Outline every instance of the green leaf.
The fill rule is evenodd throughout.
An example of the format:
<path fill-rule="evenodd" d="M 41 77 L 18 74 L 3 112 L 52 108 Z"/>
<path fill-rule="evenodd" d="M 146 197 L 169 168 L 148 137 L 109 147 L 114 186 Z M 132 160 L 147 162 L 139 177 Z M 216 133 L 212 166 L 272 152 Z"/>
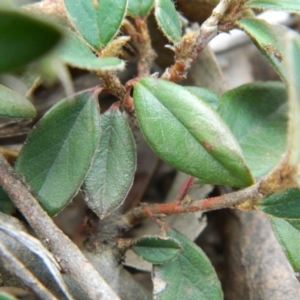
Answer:
<path fill-rule="evenodd" d="M 177 231 L 171 229 L 167 231 L 167 235 L 180 243 L 182 248 L 174 258 L 168 262 L 163 264 L 153 266 L 153 273 L 154 293 L 155 299 L 164 300 L 180 300 L 184 299 L 195 300 L 214 300 L 223 299 L 221 286 L 217 276 L 209 260 L 201 249 L 188 239 Z"/>
<path fill-rule="evenodd" d="M 275 217 L 282 218 L 293 225 L 296 229 L 300 230 L 300 207 L 299 203 L 300 199 L 300 191 L 297 187 L 292 189 L 289 189 L 282 192 L 276 193 L 269 196 L 265 198 L 257 203 L 257 207 L 265 213 Z"/>
<path fill-rule="evenodd" d="M 287 133 L 287 98 L 286 91 L 283 84 L 277 82 L 254 83 L 246 84 L 235 89 L 229 91 L 222 95 L 219 110 L 220 114 L 226 122 L 242 148 L 247 163 L 255 177 L 259 177 L 264 175 L 270 171 L 281 159 L 286 147 Z"/>
<path fill-rule="evenodd" d="M 28 94 L 28 91 L 34 91 L 37 86 L 39 86 L 41 78 L 40 79 L 40 75 L 38 71 L 39 67 L 39 64 L 34 64 L 33 62 L 33 64 L 27 67 L 26 68 L 25 70 L 20 73 L 19 78 L 25 86 L 27 88 L 26 95 Z M 29 92 L 29 96 L 30 95 L 33 93 Z"/>
<path fill-rule="evenodd" d="M 68 12 L 77 29 L 88 43 L 97 50 L 99 50 L 107 45 L 115 36 L 118 32 L 127 9 L 127 4 L 128 0 L 120 0 L 112 2 L 111 0 L 77 0 L 75 3 L 74 0 L 64 0 L 65 5 Z"/>
<path fill-rule="evenodd" d="M 79 36 L 75 33 L 69 31 L 67 36 L 64 41 L 58 49 L 60 58 L 66 63 L 70 65 L 82 69 L 99 71 L 97 70 L 118 70 L 123 69 L 125 65 L 123 61 L 115 57 L 106 57 L 100 58 L 96 57 L 92 51 Z"/>
<path fill-rule="evenodd" d="M 13 296 L 4 292 L 0 291 L 0 300 L 16 300 L 18 299 Z"/>
<path fill-rule="evenodd" d="M 8 196 L 0 186 L 0 212 L 7 214 L 12 214 L 14 212 L 15 208 L 13 204 Z"/>
<path fill-rule="evenodd" d="M 174 44 L 180 42 L 182 35 L 181 23 L 179 17 L 178 12 L 177 12 L 173 3 L 171 0 L 155 0 L 155 17 L 160 28 L 169 41 L 173 42 Z"/>
<path fill-rule="evenodd" d="M 299 203 L 300 199 L 300 190 L 297 188 L 293 188 L 277 193 L 271 195 L 262 200 L 257 203 L 257 208 L 270 216 L 271 223 L 275 233 L 279 241 L 283 247 L 286 254 L 293 267 L 296 271 L 300 271 L 300 207 Z"/>
<path fill-rule="evenodd" d="M 181 249 L 181 245 L 174 239 L 169 237 L 151 236 L 144 236 L 137 241 L 132 248 L 136 253 L 144 259 L 152 263 L 159 264 L 164 263 L 175 257 Z"/>
<path fill-rule="evenodd" d="M 51 215 L 57 214 L 69 201 L 74 196 L 81 185 L 96 150 L 100 135 L 100 119 L 97 94 L 98 95 L 100 89 L 94 88 L 74 95 L 59 102 L 46 113 L 29 135 L 19 155 L 15 168 L 17 172 L 22 174 L 31 191 L 37 198 L 45 210 Z"/>
<path fill-rule="evenodd" d="M 276 236 L 280 243 L 287 257 L 293 268 L 296 272 L 300 271 L 300 230 L 296 229 L 293 225 L 283 219 L 271 217 L 270 219 L 272 227 Z"/>
<path fill-rule="evenodd" d="M 36 113 L 36 111 L 33 105 L 26 98 L 10 89 L 0 84 L 0 116 L 8 117 L 13 118 L 31 118 L 35 117 Z"/>
<path fill-rule="evenodd" d="M 103 217 L 121 205 L 125 198 L 133 182 L 136 166 L 135 143 L 130 128 L 118 108 L 113 107 L 102 115 L 101 128 L 101 137 L 91 166 L 85 179 L 83 187 L 86 203 L 98 216 Z"/>
<path fill-rule="evenodd" d="M 261 9 L 282 10 L 299 13 L 300 11 L 300 0 L 250 0 L 246 2 L 246 6 L 250 8 Z"/>
<path fill-rule="evenodd" d="M 61 35 L 57 28 L 50 24 L 22 13 L 17 10 L 0 9 L 0 72 L 7 72 L 30 62 L 33 60 L 38 58 L 51 49 L 60 39 Z"/>
<path fill-rule="evenodd" d="M 196 96 L 203 100 L 209 104 L 215 109 L 217 110 L 219 105 L 219 98 L 217 94 L 213 92 L 208 89 L 194 86 L 184 86 L 188 91 L 192 93 Z"/>
<path fill-rule="evenodd" d="M 237 22 L 238 26 L 248 34 L 258 48 L 262 53 L 269 61 L 274 68 L 283 79 L 287 78 L 286 77 L 286 72 L 284 63 L 286 59 L 285 58 L 285 36 L 290 30 L 286 27 L 278 25 L 272 25 L 268 23 L 263 20 L 255 18 L 244 18 Z"/>
<path fill-rule="evenodd" d="M 129 0 L 128 7 L 128 12 L 133 16 L 141 16 L 141 17 L 145 16 L 149 13 L 152 8 L 154 4 L 154 0 Z"/>
<path fill-rule="evenodd" d="M 157 154 L 168 163 L 178 169 L 186 173 L 198 178 L 204 183 L 214 183 L 241 187 L 251 185 L 253 181 L 252 175 L 246 165 L 239 146 L 229 129 L 213 108 L 196 96 L 188 91 L 183 87 L 167 81 L 151 78 L 143 78 L 134 86 L 134 102 L 138 120 L 142 131 L 148 143 Z"/>

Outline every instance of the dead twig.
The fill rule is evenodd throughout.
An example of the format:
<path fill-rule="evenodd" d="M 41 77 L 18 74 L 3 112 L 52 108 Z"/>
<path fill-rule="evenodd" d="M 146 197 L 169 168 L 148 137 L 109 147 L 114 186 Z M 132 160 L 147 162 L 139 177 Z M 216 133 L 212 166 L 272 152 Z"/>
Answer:
<path fill-rule="evenodd" d="M 197 33 L 189 33 L 184 36 L 179 44 L 175 46 L 175 63 L 169 68 L 165 71 L 161 77 L 163 79 L 175 82 L 177 82 L 185 78 L 192 64 L 196 59 L 199 54 L 218 33 L 218 26 L 220 21 L 229 8 L 231 8 L 235 0 L 221 0 L 217 6 L 216 6 L 211 15 L 201 26 Z"/>
<path fill-rule="evenodd" d="M 10 224 L 7 224 L 0 213 L 0 230 L 4 232 L 16 240 L 21 244 L 40 257 L 47 267 L 47 268 L 65 295 L 68 299 L 72 300 L 73 298 L 69 292 L 66 284 L 64 281 L 60 272 L 60 268 L 57 262 L 54 258 L 52 254 L 45 248 L 39 240 L 33 237 L 27 233 L 17 228 Z"/>
<path fill-rule="evenodd" d="M 37 278 L 26 268 L 24 264 L 20 261 L 0 242 L 0 261 L 4 266 L 5 268 L 11 272 L 18 278 L 31 290 L 41 299 L 48 300 L 57 300 L 57 298 L 51 294 Z"/>
<path fill-rule="evenodd" d="M 73 276 L 89 296 L 92 300 L 105 299 L 119 299 L 115 293 L 83 255 L 76 245 L 57 227 L 49 216 L 41 207 L 35 198 L 31 194 L 13 170 L 5 160 L 0 152 L 0 184 L 15 205 L 22 213 L 28 222 L 35 231 L 40 239 L 54 255 L 63 271 Z"/>

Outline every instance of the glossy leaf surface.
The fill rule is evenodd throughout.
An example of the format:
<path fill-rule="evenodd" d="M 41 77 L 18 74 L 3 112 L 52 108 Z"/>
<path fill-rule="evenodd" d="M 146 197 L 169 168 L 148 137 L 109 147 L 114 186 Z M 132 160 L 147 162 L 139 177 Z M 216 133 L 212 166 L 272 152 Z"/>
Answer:
<path fill-rule="evenodd" d="M 30 133 L 25 144 L 20 153 L 15 167 L 16 171 L 24 176 L 25 180 L 33 194 L 37 197 L 43 207 L 50 215 L 54 215 L 62 209 L 76 193 L 80 186 L 89 167 L 99 141 L 100 131 L 99 107 L 97 101 L 98 90 L 89 90 L 73 95 L 72 97 L 62 100 L 49 110 Z"/>
<path fill-rule="evenodd" d="M 59 48 L 59 56 L 63 61 L 71 66 L 76 67 L 81 69 L 92 70 L 107 70 L 122 69 L 124 66 L 124 62 L 116 57 L 106 57 L 100 58 L 96 57 L 92 51 L 78 35 L 68 31 L 68 35 L 64 41 Z"/>
<path fill-rule="evenodd" d="M 269 196 L 264 199 L 257 204 L 257 208 L 261 210 L 265 213 L 269 215 L 271 219 L 271 223 L 275 233 L 279 241 L 282 245 L 289 260 L 296 271 L 300 271 L 300 255 L 299 257 L 300 249 L 300 207 L 299 203 L 300 199 L 300 190 L 297 188 L 293 188 Z"/>
<path fill-rule="evenodd" d="M 150 11 L 154 4 L 154 0 L 129 0 L 128 5 L 128 12 L 133 16 L 146 16 Z"/>
<path fill-rule="evenodd" d="M 177 241 L 173 239 L 168 237 L 164 238 L 157 236 L 144 236 L 137 241 L 132 248 L 136 253 L 144 259 L 152 263 L 158 264 L 166 262 L 175 257 L 181 249 L 181 245 Z"/>
<path fill-rule="evenodd" d="M 245 18 L 238 21 L 238 26 L 248 34 L 258 48 L 262 53 L 269 61 L 274 68 L 279 74 L 283 79 L 287 78 L 286 77 L 286 72 L 284 63 L 285 61 L 285 35 L 290 31 L 286 27 L 279 25 L 272 25 L 263 20 L 255 18 Z"/>
<path fill-rule="evenodd" d="M 250 0 L 248 1 L 247 1 L 246 5 L 251 8 L 262 9 L 281 10 L 285 10 L 287 11 L 300 13 L 300 0 Z"/>
<path fill-rule="evenodd" d="M 0 116 L 14 118 L 31 118 L 35 117 L 36 113 L 36 111 L 34 107 L 31 103 L 31 102 L 21 95 L 10 89 L 0 84 Z"/>
<path fill-rule="evenodd" d="M 244 85 L 223 94 L 221 98 L 219 112 L 230 128 L 242 148 L 247 163 L 255 177 L 259 177 L 269 172 L 281 159 L 286 147 L 287 133 L 287 98 L 286 91 L 283 84 L 278 82 L 273 82 L 257 83 L 257 82 Z"/>
<path fill-rule="evenodd" d="M 97 50 L 98 50 L 106 46 L 114 37 L 118 32 L 127 9 L 127 0 L 120 0 L 116 1 L 106 0 L 99 0 L 95 1 L 85 0 L 79 0 L 75 1 L 71 0 L 64 0 L 65 5 L 68 12 L 77 29 L 88 43 Z"/>
<path fill-rule="evenodd" d="M 251 173 L 246 165 L 239 146 L 232 134 L 225 123 L 213 109 L 207 103 L 188 91 L 183 87 L 167 81 L 151 78 L 143 78 L 135 85 L 134 92 L 134 102 L 138 120 L 142 131 L 147 141 L 153 150 L 163 159 L 168 163 L 181 171 L 199 178 L 202 183 L 215 183 L 234 186 L 244 186 L 251 185 L 253 181 Z"/>
<path fill-rule="evenodd" d="M 104 216 L 120 206 L 125 198 L 133 182 L 136 165 L 135 143 L 130 129 L 119 109 L 113 107 L 102 115 L 101 124 L 101 137 L 91 166 L 85 179 L 83 187 L 85 196 L 85 200 L 89 207 L 99 216 Z"/>
<path fill-rule="evenodd" d="M 45 22 L 22 13 L 17 10 L 2 9 L 0 11 L 0 73 L 9 71 L 24 65 L 40 57 L 56 45 L 60 39 L 61 35 L 57 28 Z"/>
<path fill-rule="evenodd" d="M 199 87 L 193 86 L 184 86 L 187 90 L 195 95 L 209 104 L 215 109 L 217 110 L 219 105 L 219 99 L 218 95 L 211 91 L 207 89 Z"/>
<path fill-rule="evenodd" d="M 209 260 L 201 249 L 180 233 L 172 229 L 167 231 L 167 236 L 171 237 L 179 242 L 182 246 L 182 250 L 178 252 L 178 255 L 168 262 L 163 264 L 153 266 L 153 272 L 154 294 L 155 299 L 164 300 L 179 300 L 183 299 L 196 300 L 206 300 L 210 299 L 219 300 L 223 298 L 221 286 L 216 274 Z"/>
<path fill-rule="evenodd" d="M 180 21 L 179 16 L 172 1 L 170 0 L 155 0 L 155 17 L 160 28 L 169 41 L 173 42 L 174 44 L 180 42 L 182 34 L 181 24 Z"/>

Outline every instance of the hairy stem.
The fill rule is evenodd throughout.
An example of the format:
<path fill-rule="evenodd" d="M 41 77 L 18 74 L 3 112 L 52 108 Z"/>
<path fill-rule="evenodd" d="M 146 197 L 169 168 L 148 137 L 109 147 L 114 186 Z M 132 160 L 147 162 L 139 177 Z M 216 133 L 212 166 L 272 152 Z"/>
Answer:
<path fill-rule="evenodd" d="M 256 201 L 262 199 L 263 195 L 259 191 L 260 182 L 256 184 L 245 189 L 215 197 L 198 200 L 182 201 L 178 199 L 170 203 L 166 203 L 150 205 L 143 205 L 135 208 L 127 213 L 126 217 L 129 223 L 133 225 L 138 223 L 149 217 L 165 217 L 169 215 L 184 213 L 188 213 L 202 211 L 207 211 L 220 209 L 225 208 L 239 208 L 243 210 L 251 208 Z"/>
<path fill-rule="evenodd" d="M 169 68 L 165 71 L 161 78 L 170 81 L 177 82 L 185 78 L 189 69 L 199 54 L 218 33 L 218 25 L 220 21 L 223 17 L 225 13 L 231 6 L 234 0 L 221 0 L 217 6 L 216 6 L 211 15 L 202 25 L 197 33 L 193 35 L 192 34 L 188 34 L 182 38 L 182 40 L 179 45 L 176 45 L 175 50 L 175 63 Z"/>
<path fill-rule="evenodd" d="M 119 79 L 114 71 L 98 71 L 97 74 L 103 81 L 104 83 L 104 88 L 110 93 L 120 100 L 122 102 L 125 96 L 125 89 L 123 85 L 121 83 Z"/>
<path fill-rule="evenodd" d="M 151 41 L 150 37 L 146 20 L 141 18 L 136 18 L 135 21 L 137 29 L 140 34 L 141 40 L 139 43 L 139 48 L 138 46 L 139 52 L 138 71 L 138 75 L 139 77 L 148 76 L 150 75 L 150 70 L 156 55 L 151 45 Z"/>
<path fill-rule="evenodd" d="M 138 58 L 137 69 L 138 73 L 138 77 L 149 76 L 151 67 L 156 56 L 156 54 L 151 45 L 151 40 L 147 23 L 146 18 L 134 18 L 135 26 L 127 20 L 123 21 L 122 25 L 125 31 L 131 38 L 130 42 L 131 46 L 135 53 Z"/>

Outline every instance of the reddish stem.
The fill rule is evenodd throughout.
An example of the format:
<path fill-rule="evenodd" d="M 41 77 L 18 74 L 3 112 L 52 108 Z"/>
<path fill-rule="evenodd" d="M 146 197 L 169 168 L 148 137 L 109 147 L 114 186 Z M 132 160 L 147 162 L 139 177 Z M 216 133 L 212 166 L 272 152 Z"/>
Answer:
<path fill-rule="evenodd" d="M 249 207 L 255 203 L 263 197 L 263 196 L 259 191 L 260 182 L 256 184 L 245 189 L 234 192 L 227 194 L 215 197 L 198 200 L 187 202 L 189 201 L 181 201 L 181 202 L 177 199 L 170 203 L 166 203 L 150 205 L 145 205 L 135 208 L 127 213 L 126 217 L 130 224 L 132 225 L 136 224 L 149 217 L 165 217 L 169 215 L 184 213 L 189 213 L 193 212 L 214 210 L 218 209 L 227 208 L 232 208 L 237 206 L 244 202 L 249 201 Z"/>
<path fill-rule="evenodd" d="M 185 196 L 186 196 L 189 189 L 193 184 L 194 182 L 194 177 L 190 176 L 189 176 L 181 187 L 179 192 L 176 197 L 177 201 L 179 201 L 183 200 Z"/>
<path fill-rule="evenodd" d="M 125 96 L 122 104 L 123 104 L 124 109 L 130 114 L 134 112 L 134 102 L 132 97 L 131 96 L 131 91 L 133 87 L 137 82 L 140 78 L 138 77 L 136 77 L 128 81 L 127 82 L 125 85 Z"/>

